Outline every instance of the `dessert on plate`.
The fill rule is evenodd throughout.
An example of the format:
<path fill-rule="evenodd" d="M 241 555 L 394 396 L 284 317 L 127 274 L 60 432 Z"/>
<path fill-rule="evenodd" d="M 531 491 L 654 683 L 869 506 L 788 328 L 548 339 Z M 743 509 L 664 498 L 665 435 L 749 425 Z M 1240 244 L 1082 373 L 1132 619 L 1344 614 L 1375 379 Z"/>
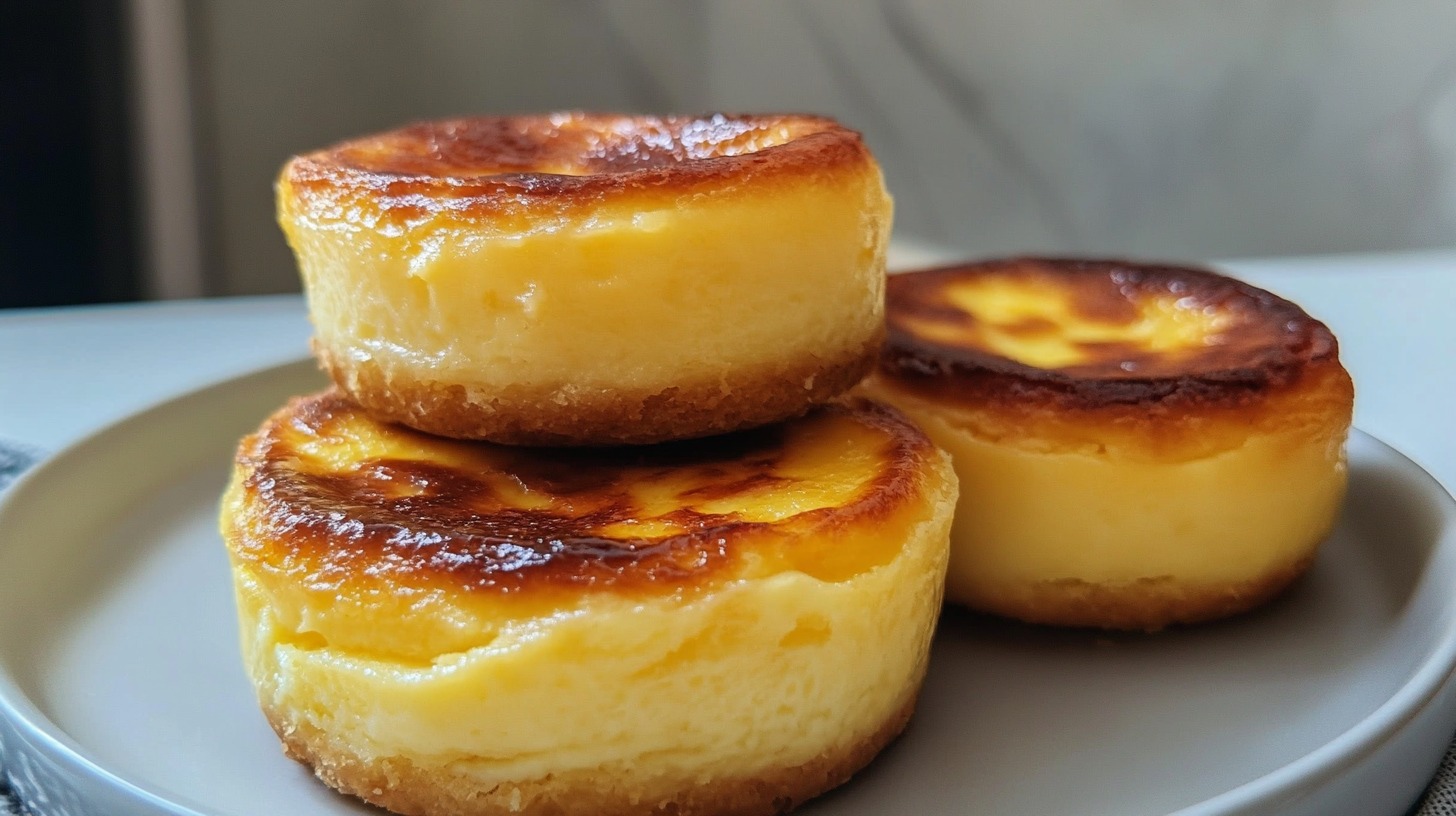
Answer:
<path fill-rule="evenodd" d="M 956 481 L 948 457 L 894 409 L 844 394 L 872 367 L 883 335 L 884 258 L 891 211 L 878 167 L 857 134 L 825 118 L 799 115 L 666 117 L 563 113 L 426 122 L 293 158 L 278 181 L 278 217 L 297 257 L 315 330 L 314 352 L 336 387 L 291 401 L 241 443 L 220 518 L 233 569 L 245 663 L 265 715 L 288 752 L 332 787 L 403 814 L 762 814 L 782 812 L 847 780 L 906 726 L 919 690 L 943 590 Z"/>
<path fill-rule="evenodd" d="M 863 399 L 845 398 L 792 421 L 720 437 L 651 446 L 542 451 L 436 437 L 373 418 L 337 389 L 293 400 L 242 441 L 220 521 L 233 567 L 245 661 L 264 712 L 288 751 L 337 789 L 404 814 L 776 813 L 845 781 L 901 730 L 913 709 L 941 599 L 956 481 L 948 457 L 896 411 Z"/>
<path fill-rule="evenodd" d="M 1265 291 L 1204 269 L 1126 261 L 1019 258 L 980 262 L 891 276 L 887 296 L 887 341 L 878 366 L 861 391 L 900 407 L 953 456 L 962 488 L 953 531 L 947 599 L 972 608 L 1037 623 L 1146 630 L 1219 618 L 1247 610 L 1273 597 L 1307 569 L 1336 518 L 1347 482 L 1344 447 L 1351 420 L 1353 390 L 1330 330 L 1296 305 Z"/>

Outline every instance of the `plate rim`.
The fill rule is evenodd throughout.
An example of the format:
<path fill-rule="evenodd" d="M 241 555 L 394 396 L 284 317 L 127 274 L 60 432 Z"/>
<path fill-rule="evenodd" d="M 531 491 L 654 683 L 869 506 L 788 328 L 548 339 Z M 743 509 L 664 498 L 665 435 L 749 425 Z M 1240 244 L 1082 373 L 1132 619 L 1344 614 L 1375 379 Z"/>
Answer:
<path fill-rule="evenodd" d="M 1432 643 L 1426 657 L 1378 707 L 1320 746 L 1268 772 L 1208 798 L 1171 812 L 1168 816 L 1232 816 L 1254 806 L 1295 798 L 1334 780 L 1401 734 L 1402 729 L 1427 711 L 1456 672 L 1456 618 Z M 69 736 L 20 687 L 6 662 L 0 659 L 0 739 L 10 730 L 16 740 L 0 743 L 13 753 L 3 773 L 13 779 L 15 754 L 22 754 L 22 763 L 40 761 L 70 777 L 62 781 L 74 789 L 77 780 L 106 787 L 169 816 L 216 816 L 216 809 L 178 794 L 128 779 L 88 755 L 84 747 Z M 218 398 L 220 394 L 246 389 L 250 383 L 271 381 L 294 374 L 301 375 L 313 359 L 302 357 L 233 375 L 163 397 L 138 410 L 93 429 L 35 464 L 0 494 L 0 532 L 35 483 L 91 457 L 92 450 L 132 428 L 159 421 L 157 417 L 173 412 L 188 412 L 188 405 Z M 1441 522 L 1435 552 L 1456 548 L 1456 497 L 1418 462 L 1390 444 L 1354 426 L 1349 437 L 1359 438 L 1398 465 L 1407 476 L 1425 484 L 1424 494 L 1438 505 Z M 0 539 L 0 552 L 14 545 Z"/>
<path fill-rule="evenodd" d="M 1435 640 L 1426 658 L 1381 705 L 1330 740 L 1306 754 L 1227 791 L 1173 812 L 1167 816 L 1219 816 L 1237 813 L 1252 806 L 1271 801 L 1291 799 L 1303 792 L 1313 791 L 1352 768 L 1400 735 L 1402 729 L 1430 708 L 1456 673 L 1456 618 L 1452 619 L 1440 637 Z M 1360 436 L 1402 466 L 1411 477 L 1425 483 L 1443 518 L 1434 552 L 1456 546 L 1456 496 L 1418 462 L 1384 440 L 1353 426 L 1349 437 Z"/>
<path fill-rule="evenodd" d="M 20 687 L 5 661 L 0 659 L 0 747 L 22 754 L 22 762 L 40 760 L 52 769 L 67 774 L 67 778 L 49 780 L 74 790 L 78 780 L 113 789 L 109 792 L 129 796 L 167 816 L 216 816 L 216 809 L 199 802 L 189 803 L 186 797 L 125 778 L 92 757 L 52 719 Z M 125 434 L 128 428 L 160 421 L 157 417 L 176 412 L 189 413 L 187 405 L 217 399 L 219 394 L 246 389 L 251 382 L 266 383 L 296 373 L 301 376 L 307 370 L 319 372 L 312 357 L 303 356 L 229 375 L 164 396 L 132 412 L 103 423 L 41 459 L 0 492 L 0 531 L 5 527 L 10 516 L 34 483 L 48 478 L 51 471 L 69 467 L 74 460 L 90 458 L 92 450 L 102 448 L 113 436 Z M 22 800 L 26 793 L 15 780 L 12 755 L 0 771 Z M 0 554 L 10 545 L 0 536 Z M 5 739 L 8 730 L 20 745 Z"/>

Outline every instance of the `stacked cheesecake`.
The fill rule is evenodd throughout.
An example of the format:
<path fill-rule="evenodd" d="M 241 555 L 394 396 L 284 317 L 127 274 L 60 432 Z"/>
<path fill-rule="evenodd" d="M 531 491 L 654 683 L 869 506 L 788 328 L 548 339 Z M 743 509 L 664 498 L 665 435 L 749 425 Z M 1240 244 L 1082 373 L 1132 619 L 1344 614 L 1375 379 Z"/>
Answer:
<path fill-rule="evenodd" d="M 1124 261 L 1023 258 L 968 263 L 884 278 L 890 207 L 877 165 L 855 132 L 813 116 L 628 117 L 563 114 L 428 122 L 293 159 L 279 182 L 279 213 L 307 287 L 318 358 L 335 387 L 291 402 L 242 443 L 222 514 L 237 589 L 244 655 L 264 712 L 288 751 L 334 787 L 404 814 L 779 813 L 848 779 L 905 726 L 917 697 L 941 600 L 1036 624 L 1149 631 L 1226 617 L 1269 601 L 1309 568 L 1341 505 L 1353 391 L 1329 329 L 1287 300 L 1204 269 Z"/>
<path fill-rule="evenodd" d="M 245 659 L 264 711 L 288 752 L 336 788 L 404 814 L 777 813 L 848 779 L 904 727 L 915 702 L 941 597 L 957 483 L 949 458 L 895 410 L 846 393 L 874 364 L 883 337 L 884 257 L 891 212 L 878 167 L 856 134 L 827 119 L 805 116 L 624 117 L 564 114 L 425 123 L 293 159 L 279 182 L 279 217 L 299 260 L 315 327 L 315 352 L 335 387 L 291 401 L 242 443 L 221 519 L 233 563 Z"/>

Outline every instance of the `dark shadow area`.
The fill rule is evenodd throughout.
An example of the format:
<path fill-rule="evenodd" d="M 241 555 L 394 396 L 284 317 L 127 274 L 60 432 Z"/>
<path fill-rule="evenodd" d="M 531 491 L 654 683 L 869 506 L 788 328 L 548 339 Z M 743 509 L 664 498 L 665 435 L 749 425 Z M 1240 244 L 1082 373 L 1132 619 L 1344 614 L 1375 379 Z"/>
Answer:
<path fill-rule="evenodd" d="M 7 24 L 0 28 L 0 132 L 0 270 L 0 307 L 29 307 L 133 300 L 141 296 L 127 82 L 126 4 L 119 0 L 54 0 L 50 2 L 7 4 Z"/>

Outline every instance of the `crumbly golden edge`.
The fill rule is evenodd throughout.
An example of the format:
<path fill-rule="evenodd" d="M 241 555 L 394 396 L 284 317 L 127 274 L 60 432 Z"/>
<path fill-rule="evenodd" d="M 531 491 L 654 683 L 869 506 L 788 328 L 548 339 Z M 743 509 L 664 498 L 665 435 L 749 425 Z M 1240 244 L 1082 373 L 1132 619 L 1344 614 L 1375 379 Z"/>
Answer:
<path fill-rule="evenodd" d="M 1316 537 L 1300 558 L 1244 580 L 1218 583 L 1180 581 L 1170 577 L 1146 578 L 1128 582 L 1094 583 L 1073 579 L 1031 582 L 1000 587 L 996 593 L 975 598 L 972 608 L 1028 623 L 1070 627 L 1155 632 L 1176 625 L 1203 623 L 1248 612 L 1273 600 L 1305 573 L 1314 561 L 1316 549 L 1328 533 Z"/>
<path fill-rule="evenodd" d="M 800 416 L 854 387 L 873 366 L 882 335 L 877 333 L 859 346 L 830 359 L 809 356 L 733 371 L 723 379 L 636 391 L 604 390 L 565 406 L 555 399 L 552 389 L 523 386 L 494 393 L 488 401 L 475 400 L 466 385 L 437 382 L 406 369 L 384 366 L 373 360 L 355 361 L 315 339 L 314 354 L 333 381 L 376 419 L 403 424 L 434 435 L 465 439 L 481 439 L 503 444 L 549 446 L 598 446 L 624 444 L 646 444 L 710 436 L 774 423 Z"/>
<path fill-rule="evenodd" d="M 1241 402 L 1225 404 L 1162 402 L 1075 409 L 1029 398 L 1014 401 L 1010 396 L 978 402 L 929 391 L 878 370 L 867 377 L 859 390 L 867 396 L 915 411 L 937 412 L 948 424 L 992 444 L 1002 444 L 1033 452 L 1107 455 L 1137 461 L 1190 461 L 1238 448 L 1252 435 L 1298 433 L 1308 436 L 1345 435 L 1351 425 L 1354 396 L 1352 380 L 1337 359 L 1312 363 L 1302 375 L 1281 386 L 1248 393 Z"/>
<path fill-rule="evenodd" d="M 848 781 L 903 731 L 912 715 L 924 672 L 924 666 L 900 705 L 872 734 L 852 736 L 805 763 L 701 783 L 697 778 L 659 779 L 652 788 L 627 789 L 612 786 L 600 771 L 574 771 L 480 790 L 474 781 L 443 768 L 424 767 L 406 758 L 364 759 L 328 735 L 281 712 L 265 708 L 265 717 L 278 735 L 286 755 L 312 769 L 318 778 L 335 789 L 406 816 L 611 816 L 634 814 L 659 814 L 677 816 L 760 816 L 784 813 Z"/>

